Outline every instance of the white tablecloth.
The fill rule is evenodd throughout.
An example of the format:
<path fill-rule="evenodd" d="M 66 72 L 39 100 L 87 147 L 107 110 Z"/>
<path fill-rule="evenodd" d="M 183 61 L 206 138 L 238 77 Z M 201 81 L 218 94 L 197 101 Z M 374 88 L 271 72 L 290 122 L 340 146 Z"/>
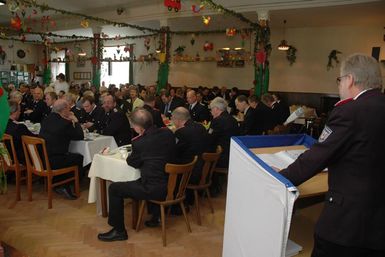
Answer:
<path fill-rule="evenodd" d="M 125 159 L 122 159 L 119 152 L 113 155 L 109 155 L 95 154 L 88 175 L 90 179 L 89 195 L 88 199 L 88 203 L 92 203 L 96 202 L 97 212 L 98 215 L 101 215 L 101 208 L 100 189 L 99 184 L 100 186 L 99 178 L 114 182 L 119 182 L 132 181 L 136 180 L 140 178 L 140 171 L 132 167 L 127 164 Z M 107 193 L 108 189 L 109 183 L 107 183 Z M 108 203 L 108 196 L 107 198 L 107 205 Z"/>
<path fill-rule="evenodd" d="M 88 141 L 84 140 L 76 141 L 71 141 L 69 148 L 69 152 L 82 154 L 84 158 L 83 161 L 83 166 L 90 164 L 95 154 L 99 152 L 104 148 L 109 146 L 111 150 L 117 148 L 117 144 L 112 136 L 99 136 L 92 140 Z"/>

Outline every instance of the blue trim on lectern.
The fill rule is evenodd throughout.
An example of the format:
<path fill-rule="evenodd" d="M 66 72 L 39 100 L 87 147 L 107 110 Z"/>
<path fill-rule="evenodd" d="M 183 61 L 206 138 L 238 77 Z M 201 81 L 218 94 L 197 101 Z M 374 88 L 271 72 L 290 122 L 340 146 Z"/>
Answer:
<path fill-rule="evenodd" d="M 309 148 L 317 141 L 309 136 L 305 134 L 292 134 L 288 135 L 282 135 L 260 136 L 244 136 L 232 137 L 233 140 L 252 158 L 268 172 L 274 177 L 282 183 L 288 188 L 296 188 L 288 179 L 277 172 L 268 165 L 255 154 L 248 149 L 250 148 L 273 147 L 285 146 L 298 145 L 304 145 Z"/>

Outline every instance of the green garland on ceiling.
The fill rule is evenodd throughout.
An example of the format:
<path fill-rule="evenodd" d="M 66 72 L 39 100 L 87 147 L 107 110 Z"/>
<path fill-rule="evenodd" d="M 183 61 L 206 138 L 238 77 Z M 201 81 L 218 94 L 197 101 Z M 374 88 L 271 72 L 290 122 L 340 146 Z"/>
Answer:
<path fill-rule="evenodd" d="M 50 11 L 54 11 L 55 13 L 59 13 L 64 15 L 68 15 L 81 17 L 84 19 L 91 20 L 105 24 L 107 24 L 120 27 L 129 27 L 143 32 L 143 33 L 147 31 L 155 33 L 159 33 L 159 30 L 141 26 L 125 23 L 121 22 L 117 22 L 105 19 L 98 17 L 87 15 L 80 13 L 68 11 L 65 10 L 52 7 L 46 4 L 39 4 L 34 0 L 18 0 L 17 2 L 23 4 L 28 7 L 34 7 L 39 8 L 41 12 Z"/>

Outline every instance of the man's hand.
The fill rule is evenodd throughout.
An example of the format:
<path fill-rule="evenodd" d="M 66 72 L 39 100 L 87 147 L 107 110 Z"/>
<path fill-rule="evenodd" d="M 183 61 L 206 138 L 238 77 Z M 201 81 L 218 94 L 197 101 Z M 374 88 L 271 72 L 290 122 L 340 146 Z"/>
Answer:
<path fill-rule="evenodd" d="M 72 122 L 77 123 L 78 121 L 77 117 L 75 116 L 73 112 L 70 112 L 70 114 L 68 118 L 72 121 Z"/>
<path fill-rule="evenodd" d="M 82 125 L 83 127 L 88 129 L 89 128 L 93 126 L 95 124 L 91 122 L 87 122 Z"/>

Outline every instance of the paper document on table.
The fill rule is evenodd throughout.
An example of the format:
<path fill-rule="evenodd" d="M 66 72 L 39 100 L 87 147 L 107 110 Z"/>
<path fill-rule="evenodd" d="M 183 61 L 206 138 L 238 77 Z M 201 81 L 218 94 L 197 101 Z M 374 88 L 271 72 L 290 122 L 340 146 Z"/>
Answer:
<path fill-rule="evenodd" d="M 275 167 L 281 170 L 287 167 L 297 159 L 301 154 L 307 150 L 308 149 L 301 149 L 299 150 L 286 150 L 271 154 L 257 154 L 257 156 L 270 166 Z"/>

